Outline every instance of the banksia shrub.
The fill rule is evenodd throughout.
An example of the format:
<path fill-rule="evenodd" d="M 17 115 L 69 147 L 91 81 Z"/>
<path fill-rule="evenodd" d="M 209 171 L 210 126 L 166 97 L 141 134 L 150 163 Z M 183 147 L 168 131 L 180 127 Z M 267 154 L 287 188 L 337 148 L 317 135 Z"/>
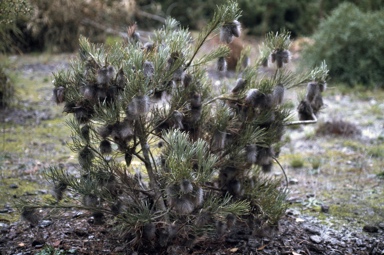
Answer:
<path fill-rule="evenodd" d="M 353 85 L 361 83 L 367 85 L 375 85 L 378 87 L 384 87 L 384 75 L 382 71 L 384 68 L 384 64 L 380 56 L 384 55 L 384 46 L 381 42 L 384 38 L 384 22 L 382 18 L 384 14 L 383 10 L 365 13 L 361 11 L 353 3 L 344 3 L 334 10 L 328 18 L 321 23 L 317 32 L 313 35 L 314 43 L 307 48 L 303 53 L 303 64 L 306 66 L 313 66 L 320 61 L 325 60 L 329 66 L 331 75 L 333 79 Z"/>
<path fill-rule="evenodd" d="M 73 63 L 70 71 L 56 73 L 54 83 L 54 97 L 73 118 L 68 121 L 72 134 L 71 150 L 77 154 L 79 164 L 77 177 L 68 173 L 64 167 L 50 167 L 48 175 L 55 186 L 59 208 L 67 187 L 79 193 L 82 197 L 77 206 L 91 211 L 95 224 L 102 224 L 109 219 L 117 222 L 118 230 L 133 247 L 142 247 L 143 243 L 157 249 L 166 248 L 175 244 L 194 244 L 200 240 L 220 237 L 232 233 L 233 228 L 248 228 L 250 233 L 269 226 L 275 226 L 285 210 L 286 187 L 283 180 L 266 175 L 277 162 L 278 151 L 285 126 L 294 123 L 289 121 L 290 110 L 284 104 L 284 90 L 326 77 L 326 71 L 319 68 L 305 74 L 294 74 L 284 69 L 289 59 L 276 57 L 274 65 L 278 60 L 273 77 L 259 74 L 260 59 L 253 65 L 247 66 L 232 85 L 215 91 L 205 69 L 211 62 L 225 57 L 228 53 L 227 41 L 198 59 L 197 54 L 209 35 L 220 34 L 221 29 L 241 17 L 236 2 L 230 1 L 225 5 L 219 6 L 211 21 L 192 43 L 189 31 L 181 28 L 175 20 L 167 19 L 164 27 L 156 31 L 150 39 L 153 46 L 149 49 L 135 39 L 126 44 L 117 44 L 109 48 L 93 45 L 84 36 L 80 40 L 79 58 Z M 269 33 L 265 46 L 270 53 L 285 52 L 289 43 L 289 32 Z"/>

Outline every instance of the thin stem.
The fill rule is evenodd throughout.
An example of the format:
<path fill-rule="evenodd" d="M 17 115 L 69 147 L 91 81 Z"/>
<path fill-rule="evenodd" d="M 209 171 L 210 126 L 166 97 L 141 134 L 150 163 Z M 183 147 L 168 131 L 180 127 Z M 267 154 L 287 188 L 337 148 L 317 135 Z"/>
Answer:
<path fill-rule="evenodd" d="M 275 161 L 280 167 L 284 175 L 286 183 L 286 188 L 288 188 L 288 179 L 284 169 L 280 163 L 277 159 L 276 157 L 272 157 Z"/>
<path fill-rule="evenodd" d="M 147 145 L 147 137 L 145 133 L 144 126 L 141 120 L 136 122 L 136 127 L 135 129 L 139 132 L 138 136 L 140 144 L 142 149 L 143 159 L 150 181 L 150 185 L 152 189 L 153 189 L 155 193 L 157 206 L 158 206 L 160 210 L 165 211 L 166 209 L 164 201 L 161 195 L 160 189 L 158 185 L 157 186 L 157 182 L 151 162 L 149 149 Z"/>
<path fill-rule="evenodd" d="M 199 43 L 194 52 L 194 53 L 189 61 L 186 65 L 184 69 L 184 71 L 189 67 L 199 51 L 202 46 L 207 39 L 210 34 L 215 30 L 217 26 L 220 22 L 220 20 L 216 20 L 212 26 L 210 30 L 208 30 L 208 31 L 201 41 Z"/>
<path fill-rule="evenodd" d="M 209 104 L 217 100 L 227 100 L 231 101 L 235 101 L 239 100 L 234 98 L 228 97 L 225 95 L 221 95 L 216 97 L 215 97 L 208 101 L 203 104 L 204 106 Z"/>

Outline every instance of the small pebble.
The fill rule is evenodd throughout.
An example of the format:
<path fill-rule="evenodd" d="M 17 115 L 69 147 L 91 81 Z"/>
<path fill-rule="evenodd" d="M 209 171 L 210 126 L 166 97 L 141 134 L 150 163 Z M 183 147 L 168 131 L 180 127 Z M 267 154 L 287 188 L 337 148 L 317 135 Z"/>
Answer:
<path fill-rule="evenodd" d="M 50 226 L 53 222 L 49 220 L 44 220 L 38 225 L 43 228 Z"/>
<path fill-rule="evenodd" d="M 321 208 L 321 212 L 325 213 L 329 213 L 329 206 L 327 205 L 322 205 Z"/>
<path fill-rule="evenodd" d="M 312 235 L 309 237 L 311 241 L 317 244 L 321 243 L 323 241 L 321 237 L 317 235 Z"/>
<path fill-rule="evenodd" d="M 9 187 L 9 188 L 13 189 L 17 189 L 19 186 L 18 185 L 13 183 L 14 184 L 10 184 Z"/>

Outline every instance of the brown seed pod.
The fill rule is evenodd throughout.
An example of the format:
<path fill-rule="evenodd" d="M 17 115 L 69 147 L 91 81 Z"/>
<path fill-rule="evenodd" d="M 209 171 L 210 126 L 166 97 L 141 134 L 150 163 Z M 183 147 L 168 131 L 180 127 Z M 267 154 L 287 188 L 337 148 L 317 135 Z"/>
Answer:
<path fill-rule="evenodd" d="M 112 148 L 111 144 L 108 140 L 104 140 L 100 142 L 99 149 L 101 154 L 108 154 L 112 153 Z"/>
<path fill-rule="evenodd" d="M 56 89 L 56 86 L 53 90 L 53 98 L 57 105 L 58 104 L 63 103 L 65 100 L 65 88 L 61 86 L 57 87 Z"/>
<path fill-rule="evenodd" d="M 227 63 L 225 57 L 219 57 L 217 61 L 217 70 L 221 72 L 223 72 L 227 70 Z"/>
<path fill-rule="evenodd" d="M 314 117 L 313 110 L 310 103 L 306 100 L 302 100 L 298 106 L 297 111 L 298 109 L 299 120 L 303 121 L 308 120 L 314 120 Z"/>

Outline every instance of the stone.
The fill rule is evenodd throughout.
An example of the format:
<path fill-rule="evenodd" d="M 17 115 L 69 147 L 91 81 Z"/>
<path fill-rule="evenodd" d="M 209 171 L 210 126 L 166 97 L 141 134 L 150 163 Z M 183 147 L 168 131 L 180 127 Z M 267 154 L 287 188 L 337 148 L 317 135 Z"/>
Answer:
<path fill-rule="evenodd" d="M 321 212 L 325 213 L 329 213 L 329 208 L 331 208 L 327 205 L 321 205 Z"/>
<path fill-rule="evenodd" d="M 312 235 L 309 237 L 311 241 L 317 244 L 321 243 L 323 240 L 320 236 L 316 235 Z"/>
<path fill-rule="evenodd" d="M 378 232 L 378 227 L 370 225 L 366 225 L 363 227 L 363 231 L 366 232 L 370 233 L 374 233 Z"/>
<path fill-rule="evenodd" d="M 18 185 L 13 183 L 14 184 L 10 184 L 9 187 L 9 188 L 13 189 L 17 189 L 19 186 Z"/>

